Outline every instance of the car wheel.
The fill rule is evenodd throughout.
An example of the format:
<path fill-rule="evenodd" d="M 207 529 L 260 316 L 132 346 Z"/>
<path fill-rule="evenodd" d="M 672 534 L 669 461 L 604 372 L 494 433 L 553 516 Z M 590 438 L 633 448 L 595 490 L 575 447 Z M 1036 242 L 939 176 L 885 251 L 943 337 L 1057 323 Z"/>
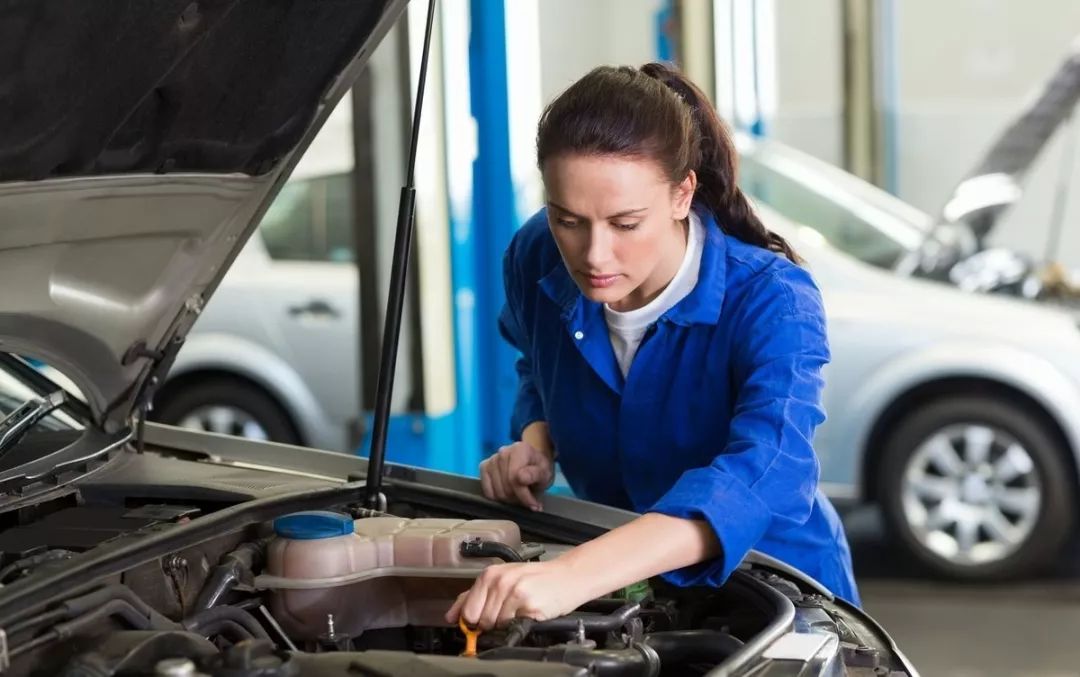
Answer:
<path fill-rule="evenodd" d="M 886 439 L 879 475 L 879 494 L 889 529 L 920 561 L 939 574 L 959 579 L 982 580 L 1023 576 L 1050 565 L 1072 531 L 1074 520 L 1073 469 L 1066 459 L 1067 452 L 1041 417 L 1007 401 L 984 397 L 957 397 L 925 404 L 901 419 Z"/>
<path fill-rule="evenodd" d="M 180 386 L 158 401 L 153 418 L 160 422 L 189 429 L 289 444 L 299 444 L 300 440 L 287 415 L 274 399 L 258 387 L 235 379 L 216 378 Z"/>

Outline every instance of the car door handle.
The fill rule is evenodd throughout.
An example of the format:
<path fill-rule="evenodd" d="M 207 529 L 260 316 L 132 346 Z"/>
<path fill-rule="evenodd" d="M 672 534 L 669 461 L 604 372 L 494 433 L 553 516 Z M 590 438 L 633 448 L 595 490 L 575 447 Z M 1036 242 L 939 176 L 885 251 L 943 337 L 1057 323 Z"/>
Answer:
<path fill-rule="evenodd" d="M 289 315 L 295 318 L 308 317 L 313 317 L 335 319 L 339 318 L 341 314 L 336 308 L 326 301 L 321 299 L 314 299 L 303 305 L 292 306 L 288 308 Z"/>

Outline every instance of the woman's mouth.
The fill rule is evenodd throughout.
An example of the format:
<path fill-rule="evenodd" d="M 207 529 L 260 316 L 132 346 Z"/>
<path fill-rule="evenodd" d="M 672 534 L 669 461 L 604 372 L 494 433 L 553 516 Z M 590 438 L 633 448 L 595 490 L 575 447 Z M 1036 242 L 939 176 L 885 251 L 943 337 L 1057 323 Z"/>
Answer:
<path fill-rule="evenodd" d="M 598 275 L 586 274 L 585 277 L 589 285 L 594 288 L 607 288 L 614 284 L 618 279 L 621 276 L 617 274 L 605 275 Z"/>

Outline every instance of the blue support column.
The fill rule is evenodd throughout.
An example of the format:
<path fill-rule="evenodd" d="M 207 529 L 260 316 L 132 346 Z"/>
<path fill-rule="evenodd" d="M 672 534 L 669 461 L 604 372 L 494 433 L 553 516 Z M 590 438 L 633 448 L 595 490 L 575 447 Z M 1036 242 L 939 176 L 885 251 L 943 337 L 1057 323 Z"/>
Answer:
<path fill-rule="evenodd" d="M 513 365 L 515 354 L 497 333 L 497 317 L 504 300 L 502 280 L 502 255 L 517 226 L 511 168 L 508 114 L 505 8 L 504 0 L 472 0 L 470 10 L 470 99 L 478 134 L 478 151 L 473 174 L 473 223 L 472 240 L 476 255 L 475 317 L 477 322 L 475 334 L 479 390 L 477 395 L 482 451 L 487 456 L 508 440 L 509 423 L 516 380 Z"/>
<path fill-rule="evenodd" d="M 671 31 L 675 29 L 673 25 L 674 15 L 674 0 L 664 0 L 654 16 L 656 31 L 656 59 L 662 62 L 672 62 L 675 56 L 671 38 Z"/>

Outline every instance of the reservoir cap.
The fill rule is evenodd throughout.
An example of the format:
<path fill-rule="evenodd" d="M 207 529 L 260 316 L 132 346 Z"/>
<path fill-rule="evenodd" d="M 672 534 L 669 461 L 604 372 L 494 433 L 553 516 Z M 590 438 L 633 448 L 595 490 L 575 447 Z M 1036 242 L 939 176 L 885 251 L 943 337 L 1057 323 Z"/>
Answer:
<path fill-rule="evenodd" d="M 307 511 L 290 514 L 276 519 L 273 524 L 275 533 L 282 538 L 301 540 L 311 540 L 337 537 L 354 533 L 354 524 L 352 518 L 344 514 L 328 511 Z"/>

